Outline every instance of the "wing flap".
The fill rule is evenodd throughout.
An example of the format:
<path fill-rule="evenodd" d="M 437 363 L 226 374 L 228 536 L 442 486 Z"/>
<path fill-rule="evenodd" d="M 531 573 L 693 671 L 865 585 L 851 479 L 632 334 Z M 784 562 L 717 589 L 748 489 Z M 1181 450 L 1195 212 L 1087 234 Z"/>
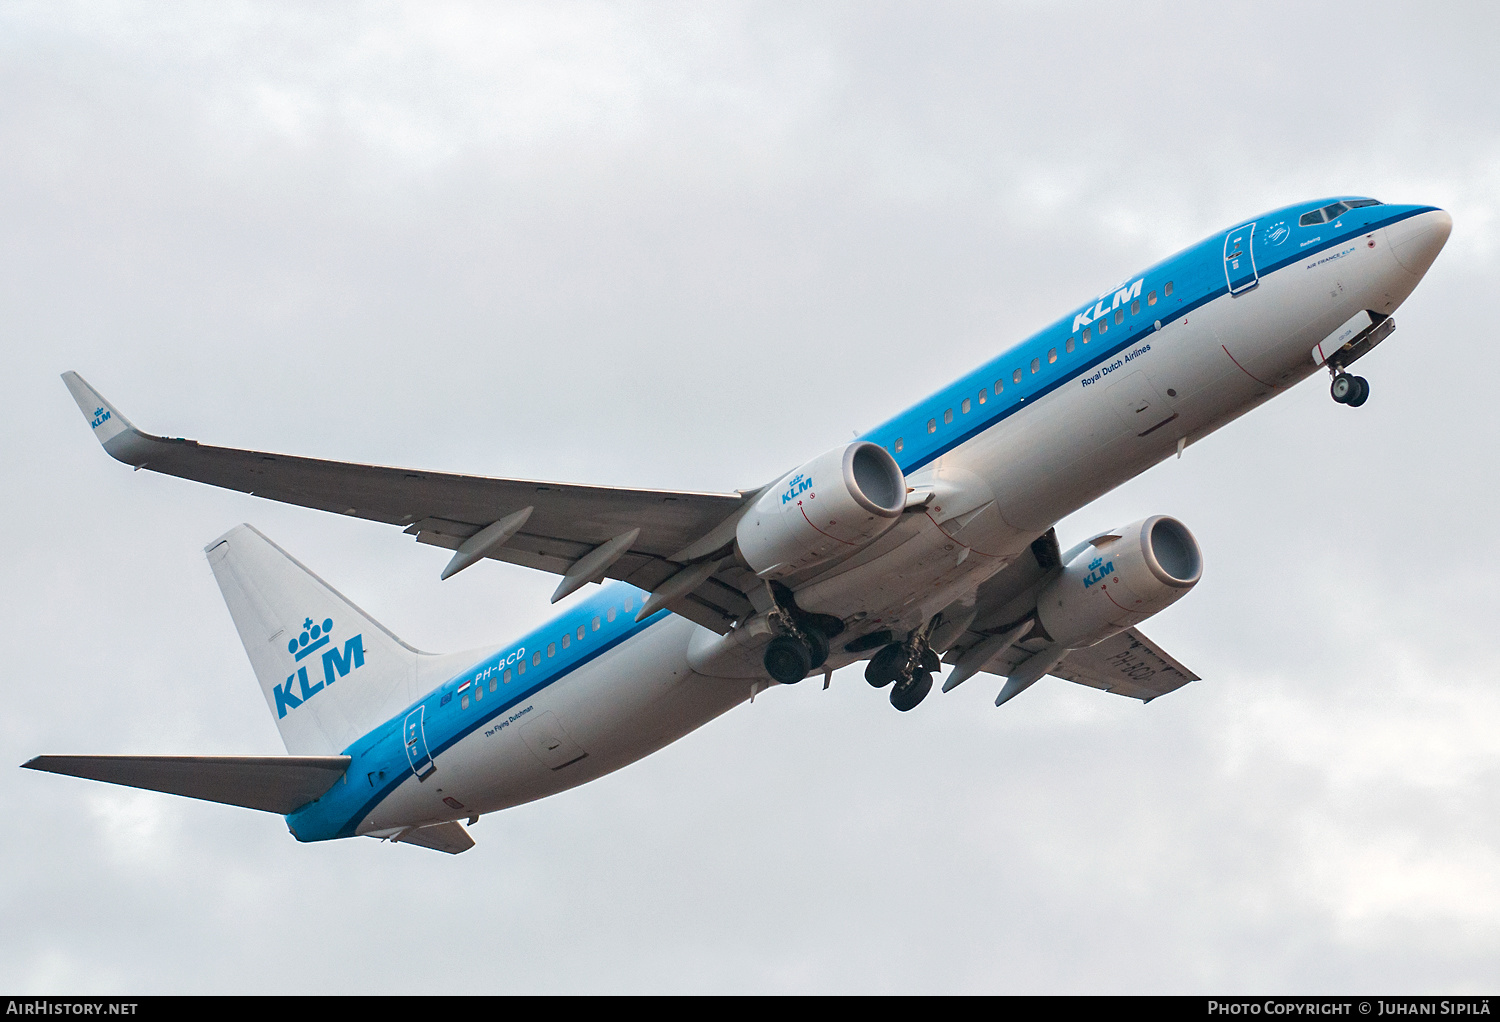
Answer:
<path fill-rule="evenodd" d="M 285 815 L 293 812 L 327 792 L 342 777 L 351 759 L 347 756 L 210 757 L 198 756 L 39 756 L 22 765 L 26 768 L 145 789 Z"/>

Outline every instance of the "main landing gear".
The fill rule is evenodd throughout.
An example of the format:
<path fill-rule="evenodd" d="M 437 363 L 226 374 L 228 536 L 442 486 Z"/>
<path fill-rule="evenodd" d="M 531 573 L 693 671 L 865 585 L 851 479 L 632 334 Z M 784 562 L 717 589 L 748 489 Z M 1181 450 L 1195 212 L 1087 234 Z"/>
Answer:
<path fill-rule="evenodd" d="M 890 700 L 894 707 L 903 712 L 911 710 L 921 702 L 931 690 L 933 675 L 940 667 L 940 659 L 927 643 L 930 625 L 913 632 L 905 642 L 892 643 L 882 648 L 868 663 L 865 674 L 867 680 L 873 687 L 880 688 L 893 684 Z"/>
<path fill-rule="evenodd" d="M 795 684 L 826 662 L 830 651 L 830 639 L 844 629 L 843 621 L 835 617 L 804 612 L 797 607 L 790 591 L 772 582 L 770 589 L 774 603 L 773 608 L 768 614 L 778 634 L 768 644 L 763 655 L 763 666 L 775 681 L 781 684 Z"/>
<path fill-rule="evenodd" d="M 1355 407 L 1361 406 L 1369 396 L 1369 382 L 1364 378 L 1339 371 L 1334 377 L 1330 390 L 1332 398 L 1335 402 Z"/>

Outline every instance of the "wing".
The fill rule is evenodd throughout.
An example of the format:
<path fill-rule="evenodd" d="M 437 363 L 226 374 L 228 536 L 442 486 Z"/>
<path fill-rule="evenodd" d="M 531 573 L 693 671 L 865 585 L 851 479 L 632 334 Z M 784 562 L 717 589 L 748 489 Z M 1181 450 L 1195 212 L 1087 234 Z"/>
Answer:
<path fill-rule="evenodd" d="M 943 659 L 957 666 L 945 684 L 945 692 L 979 671 L 1011 679 L 1032 656 L 1048 657 L 1053 647 L 1042 637 L 1028 637 L 1037 593 L 1064 561 L 1053 532 L 1049 532 L 1032 544 L 1032 550 L 980 586 L 976 594 L 974 618 L 948 649 Z M 1090 647 L 1071 650 L 1045 673 L 1070 681 L 1146 702 L 1200 679 L 1133 627 Z"/>
<path fill-rule="evenodd" d="M 192 440 L 164 438 L 139 431 L 75 372 L 62 377 L 108 454 L 125 464 L 279 501 L 398 526 L 422 543 L 457 551 L 443 577 L 487 557 L 563 575 L 554 602 L 590 582 L 613 577 L 667 598 L 656 603 L 722 633 L 753 610 L 740 587 L 748 574 L 734 565 L 718 566 L 733 536 L 733 523 L 755 494 L 644 490 L 462 475 L 330 461 L 205 445 Z"/>
<path fill-rule="evenodd" d="M 1046 673 L 1073 682 L 1146 702 L 1200 679 L 1135 628 L 1129 628 L 1093 646 L 1072 650 Z M 978 671 L 1008 678 L 1034 653 L 1045 652 L 1045 644 L 1041 639 L 1018 641 L 990 657 Z M 956 648 L 948 659 L 958 660 L 968 647 Z"/>
<path fill-rule="evenodd" d="M 1066 680 L 1148 702 L 1157 697 L 1173 691 L 1199 678 L 1134 628 L 1130 628 L 1093 646 L 1071 651 L 1051 673 Z"/>

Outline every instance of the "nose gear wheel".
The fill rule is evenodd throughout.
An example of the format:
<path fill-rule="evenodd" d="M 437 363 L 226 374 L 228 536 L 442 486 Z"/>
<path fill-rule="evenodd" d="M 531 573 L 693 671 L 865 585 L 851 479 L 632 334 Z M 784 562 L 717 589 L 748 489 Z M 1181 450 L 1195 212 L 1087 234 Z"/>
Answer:
<path fill-rule="evenodd" d="M 1365 378 L 1341 372 L 1334 377 L 1330 389 L 1331 398 L 1336 402 L 1358 408 L 1369 398 L 1369 383 Z"/>

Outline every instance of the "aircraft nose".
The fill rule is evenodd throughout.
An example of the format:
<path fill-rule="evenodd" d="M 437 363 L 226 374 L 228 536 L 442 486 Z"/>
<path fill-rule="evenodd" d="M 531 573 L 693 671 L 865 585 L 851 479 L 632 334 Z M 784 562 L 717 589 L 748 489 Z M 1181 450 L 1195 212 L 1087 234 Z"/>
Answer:
<path fill-rule="evenodd" d="M 1442 209 L 1430 209 L 1386 228 L 1387 237 L 1394 256 L 1407 271 L 1418 277 L 1425 274 L 1450 236 L 1452 225 L 1451 215 Z"/>

